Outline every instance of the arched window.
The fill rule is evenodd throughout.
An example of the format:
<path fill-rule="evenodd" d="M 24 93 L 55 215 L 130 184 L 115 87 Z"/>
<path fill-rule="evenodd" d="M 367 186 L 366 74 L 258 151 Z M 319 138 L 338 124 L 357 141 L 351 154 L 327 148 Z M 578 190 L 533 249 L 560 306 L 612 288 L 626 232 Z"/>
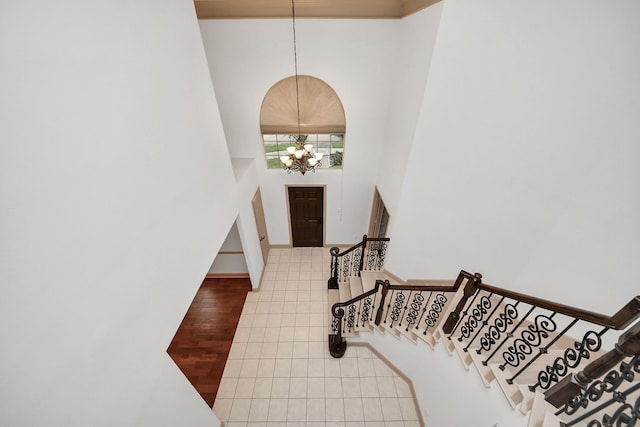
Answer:
<path fill-rule="evenodd" d="M 324 155 L 322 168 L 342 167 L 344 148 L 344 136 L 346 128 L 344 109 L 340 100 L 334 90 L 327 84 L 321 80 L 307 75 L 298 75 L 298 87 L 296 91 L 296 76 L 291 76 L 279 81 L 270 88 L 263 100 L 260 113 L 260 125 L 263 138 L 267 168 L 278 168 L 282 166 L 278 157 L 286 154 L 286 148 L 292 144 L 292 139 L 300 134 L 306 137 L 305 142 L 313 145 L 313 151 Z M 297 93 L 299 98 L 299 122 L 298 119 L 298 102 Z"/>

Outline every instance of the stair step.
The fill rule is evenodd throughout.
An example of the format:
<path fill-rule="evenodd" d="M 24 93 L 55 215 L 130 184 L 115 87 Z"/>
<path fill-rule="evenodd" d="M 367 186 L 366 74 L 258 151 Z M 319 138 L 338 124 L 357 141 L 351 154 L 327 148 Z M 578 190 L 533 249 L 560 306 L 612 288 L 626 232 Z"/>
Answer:
<path fill-rule="evenodd" d="M 355 324 L 355 329 L 358 331 L 371 331 L 373 327 L 369 320 L 371 317 L 371 312 L 373 299 L 372 295 L 356 303 L 357 311 L 356 313 L 357 317 Z M 362 283 L 361 279 L 358 277 L 350 277 L 350 289 L 352 297 L 355 297 L 363 294 Z M 369 302 L 368 313 L 363 313 L 367 308 L 367 302 Z M 366 320 L 362 320 L 364 316 Z"/>
<path fill-rule="evenodd" d="M 339 285 L 339 298 L 340 302 L 345 302 L 351 299 L 352 298 L 350 286 L 350 281 L 345 281 L 347 282 L 340 282 Z"/>
<path fill-rule="evenodd" d="M 358 277 L 354 276 L 349 278 L 349 287 L 352 298 L 360 295 L 364 293 L 361 279 Z"/>
<path fill-rule="evenodd" d="M 554 415 L 555 409 L 552 405 L 545 401 L 543 393 L 535 392 L 531 410 L 527 427 L 539 427 L 552 426 L 556 427 L 560 425 L 560 419 Z"/>
<path fill-rule="evenodd" d="M 401 326 L 396 326 L 396 331 L 397 329 L 400 333 L 400 334 L 413 342 L 417 342 L 418 338 L 412 327 L 407 328 L 406 322 Z"/>

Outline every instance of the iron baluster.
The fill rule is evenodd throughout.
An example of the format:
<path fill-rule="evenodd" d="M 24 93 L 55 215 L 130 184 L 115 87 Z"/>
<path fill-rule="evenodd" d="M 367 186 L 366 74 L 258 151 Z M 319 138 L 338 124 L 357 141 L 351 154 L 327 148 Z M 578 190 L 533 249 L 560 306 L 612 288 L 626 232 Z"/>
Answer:
<path fill-rule="evenodd" d="M 361 247 L 357 247 L 353 252 L 353 259 L 352 266 L 353 268 L 352 275 L 357 276 L 355 275 L 360 276 L 360 271 L 362 270 L 361 266 L 362 254 L 365 248 Z M 357 269 L 355 268 L 357 265 Z"/>
<path fill-rule="evenodd" d="M 367 260 L 367 270 L 373 270 L 375 265 L 375 258 L 377 249 L 376 247 L 376 243 L 378 242 L 375 242 L 370 245 L 366 254 Z"/>
<path fill-rule="evenodd" d="M 488 319 L 491 319 L 502 303 L 506 297 L 502 296 L 491 312 L 486 318 L 481 318 L 482 322 L 482 327 L 478 328 L 475 335 L 467 342 L 467 346 L 463 349 L 466 353 L 471 345 L 482 331 L 488 324 Z M 491 295 L 488 299 L 490 304 Z M 483 313 L 486 314 L 486 311 Z M 489 306 L 487 309 L 491 307 Z"/>
<path fill-rule="evenodd" d="M 639 395 L 633 406 L 627 403 L 618 408 L 618 410 L 611 416 L 605 414 L 602 419 L 605 426 L 614 426 L 612 425 L 621 426 L 634 426 L 640 418 L 640 396 Z M 621 395 L 613 400 L 622 400 L 626 403 L 626 397 L 629 395 L 625 393 L 619 394 Z M 629 410 L 632 413 L 624 413 Z M 636 386 L 640 388 L 640 385 Z"/>
<path fill-rule="evenodd" d="M 494 324 L 490 326 L 485 334 L 480 340 L 481 347 L 476 350 L 476 354 L 481 354 L 482 350 L 487 351 L 491 350 L 492 345 L 499 341 L 503 333 L 506 332 L 509 325 L 513 324 L 514 320 L 517 319 L 518 313 L 517 306 L 521 303 L 517 300 L 515 304 L 507 303 L 504 307 L 503 312 L 495 319 Z"/>
<path fill-rule="evenodd" d="M 377 253 L 376 270 L 381 270 L 384 263 L 387 247 L 387 243 L 383 241 L 379 243 L 379 247 Z"/>
<path fill-rule="evenodd" d="M 622 392 L 618 392 L 618 389 L 625 381 L 630 383 L 634 381 L 635 373 L 640 373 L 640 355 L 635 355 L 628 363 L 622 362 L 620 365 L 620 371 L 612 370 L 601 380 L 594 381 L 588 388 L 581 390 L 579 395 L 573 398 L 561 409 L 554 414 L 558 416 L 564 413 L 570 416 L 575 414 L 580 409 L 586 409 L 590 402 L 595 402 L 601 399 L 605 393 L 610 393 L 613 397 L 596 407 L 569 422 L 563 424 L 568 427 L 577 424 L 617 402 L 622 403 L 626 402 L 626 397 L 630 395 L 640 388 L 640 383 L 637 383 L 628 389 Z M 607 418 L 604 425 L 609 426 L 614 424 L 607 424 L 613 417 L 604 416 L 609 418 Z"/>
<path fill-rule="evenodd" d="M 440 315 L 447 301 L 447 299 L 444 293 L 441 293 L 436 295 L 431 305 L 431 309 L 429 310 L 429 314 L 425 320 L 425 324 L 427 325 L 423 331 L 423 335 L 427 335 L 428 329 L 435 326 Z"/>
<path fill-rule="evenodd" d="M 399 327 L 402 327 L 402 322 L 405 317 L 408 307 L 408 302 L 411 298 L 412 291 L 409 292 L 409 294 L 408 298 L 405 298 L 404 295 L 404 291 L 401 291 L 403 295 L 404 303 L 404 309 L 401 316 L 400 315 L 400 320 L 398 324 Z"/>
<path fill-rule="evenodd" d="M 401 290 L 396 292 L 396 298 L 393 304 L 393 308 L 392 308 L 390 316 L 392 320 L 390 326 L 393 327 L 393 322 L 399 321 L 397 320 L 400 319 L 400 312 L 404 303 L 405 298 L 404 294 Z"/>
<path fill-rule="evenodd" d="M 369 321 L 372 311 L 372 298 L 369 296 L 364 299 L 364 302 L 362 312 L 360 319 L 362 320 L 362 326 L 365 326 L 365 322 Z"/>
<path fill-rule="evenodd" d="M 422 291 L 420 291 L 415 294 L 412 302 L 411 303 L 411 308 L 406 318 L 407 320 L 407 326 L 405 330 L 408 332 L 410 327 L 416 323 L 417 317 L 420 311 L 420 309 L 424 301 L 424 297 L 422 295 Z M 416 327 L 417 330 L 417 324 Z"/>
<path fill-rule="evenodd" d="M 492 294 L 487 295 L 483 294 L 479 302 L 476 307 L 474 307 L 468 319 L 462 326 L 460 330 L 461 336 L 457 339 L 460 343 L 464 339 L 468 338 L 475 329 L 484 318 L 488 311 L 492 306 L 491 298 Z M 467 351 L 466 347 L 464 350 Z"/>
<path fill-rule="evenodd" d="M 331 327 L 333 336 L 334 335 L 336 335 L 340 329 L 340 318 L 334 315 L 332 317 L 332 322 Z"/>
<path fill-rule="evenodd" d="M 346 281 L 349 276 L 350 276 L 351 266 L 351 258 L 349 254 L 345 254 L 343 257 L 342 264 L 342 270 L 343 274 L 342 277 L 342 281 Z"/>
<path fill-rule="evenodd" d="M 356 308 L 355 304 L 351 304 L 348 308 L 347 325 L 349 329 L 348 330 L 350 333 L 354 326 L 356 317 Z"/>
<path fill-rule="evenodd" d="M 548 352 L 548 349 L 559 339 L 566 334 L 566 332 L 578 322 L 578 319 L 573 319 L 570 324 L 565 327 L 562 332 L 557 335 L 555 338 L 545 345 L 539 348 L 538 354 L 533 357 L 528 361 L 526 365 L 521 368 L 518 372 L 509 379 L 507 381 L 508 384 L 513 384 L 513 381 L 525 370 L 540 357 Z"/>
<path fill-rule="evenodd" d="M 419 329 L 419 326 L 427 310 L 428 302 L 430 301 L 433 294 L 433 291 L 431 291 L 430 290 L 429 295 L 426 300 L 427 301 L 422 309 L 422 314 L 421 312 L 420 317 L 416 323 L 415 329 Z"/>
<path fill-rule="evenodd" d="M 518 367 L 521 361 L 524 361 L 528 355 L 532 353 L 533 349 L 541 344 L 544 338 L 548 338 L 550 332 L 555 331 L 557 324 L 552 320 L 556 313 L 555 312 L 548 316 L 541 314 L 537 315 L 534 320 L 534 324 L 528 326 L 521 332 L 520 337 L 516 339 L 503 355 L 503 359 L 505 363 L 499 366 L 501 370 L 505 369 L 507 364 L 513 367 Z"/>
<path fill-rule="evenodd" d="M 575 342 L 574 347 L 565 349 L 563 356 L 555 359 L 552 365 L 547 365 L 545 369 L 539 372 L 537 383 L 528 387 L 532 393 L 539 387 L 544 390 L 548 389 L 551 385 L 569 373 L 569 369 L 575 368 L 580 364 L 583 359 L 589 358 L 591 353 L 594 353 L 600 350 L 602 343 L 601 337 L 610 329 L 605 327 L 599 332 L 589 331 L 585 334 L 580 342 Z"/>
<path fill-rule="evenodd" d="M 517 323 L 511 331 L 507 333 L 507 336 L 505 340 L 503 340 L 491 354 L 489 357 L 482 362 L 483 366 L 487 366 L 489 361 L 500 349 L 509 339 L 513 338 L 513 334 L 521 325 L 525 321 L 535 308 L 536 307 L 532 306 L 522 319 Z"/>

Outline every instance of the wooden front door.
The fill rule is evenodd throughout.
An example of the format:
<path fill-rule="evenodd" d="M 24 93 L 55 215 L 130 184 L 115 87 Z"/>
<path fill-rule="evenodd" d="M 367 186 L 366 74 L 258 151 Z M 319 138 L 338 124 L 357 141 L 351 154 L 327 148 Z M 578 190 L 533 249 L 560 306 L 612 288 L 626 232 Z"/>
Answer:
<path fill-rule="evenodd" d="M 293 247 L 323 247 L 323 217 L 324 187 L 288 187 L 289 202 L 291 223 L 292 241 Z"/>
<path fill-rule="evenodd" d="M 259 187 L 252 200 L 252 205 L 254 213 L 258 235 L 264 264 L 266 264 L 270 247 L 269 239 L 267 232 L 266 224 L 260 190 Z"/>

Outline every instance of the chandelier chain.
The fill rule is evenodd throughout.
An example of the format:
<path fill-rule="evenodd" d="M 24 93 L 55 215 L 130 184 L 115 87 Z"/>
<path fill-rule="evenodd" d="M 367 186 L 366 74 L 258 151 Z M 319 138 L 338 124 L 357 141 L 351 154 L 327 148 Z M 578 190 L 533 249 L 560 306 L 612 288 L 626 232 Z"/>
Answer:
<path fill-rule="evenodd" d="M 292 14 L 293 36 L 294 60 L 295 79 L 296 89 L 297 116 L 298 131 L 298 135 L 302 134 L 301 133 L 300 120 L 300 107 L 299 92 L 298 75 L 297 52 L 296 34 L 295 15 L 295 7 L 294 0 L 292 0 Z"/>

